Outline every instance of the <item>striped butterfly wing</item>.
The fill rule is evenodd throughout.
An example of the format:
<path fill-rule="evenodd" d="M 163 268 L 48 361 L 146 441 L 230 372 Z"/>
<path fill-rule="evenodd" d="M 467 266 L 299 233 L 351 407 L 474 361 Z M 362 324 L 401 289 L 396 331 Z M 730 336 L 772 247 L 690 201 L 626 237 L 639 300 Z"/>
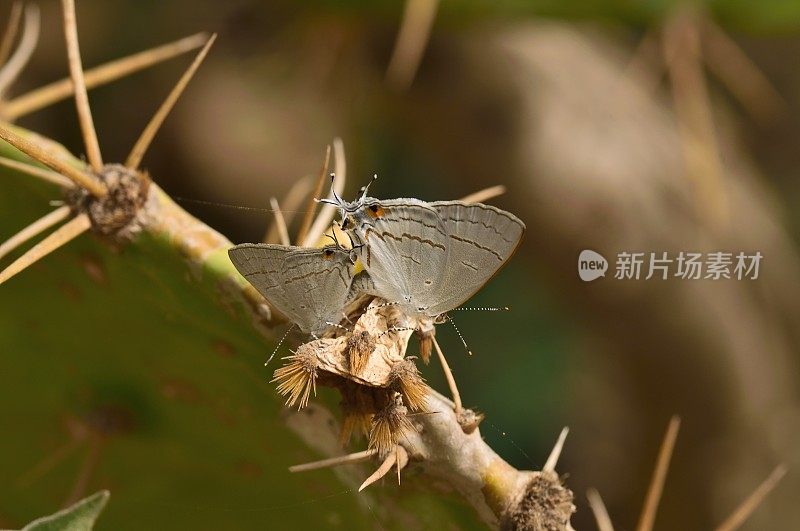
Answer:
<path fill-rule="evenodd" d="M 316 248 L 304 248 L 271 244 L 242 244 L 229 249 L 229 256 L 235 267 L 269 303 L 306 333 L 318 333 L 327 328 L 327 321 L 338 322 L 353 276 L 353 267 L 347 251 L 336 247 Z"/>
<path fill-rule="evenodd" d="M 424 313 L 424 309 L 431 305 L 438 286 L 444 278 L 448 258 L 447 233 L 440 217 L 436 211 L 423 202 L 415 199 L 400 199 L 381 201 L 370 199 L 363 207 L 369 215 L 369 221 L 357 230 L 360 241 L 365 244 L 359 249 L 359 257 L 373 282 L 375 291 L 388 301 L 400 303 L 410 313 Z"/>
<path fill-rule="evenodd" d="M 448 235 L 449 256 L 446 269 L 446 275 L 438 289 L 435 303 L 428 308 L 428 314 L 432 316 L 447 312 L 463 304 L 494 276 L 513 254 L 521 241 L 525 228 L 524 223 L 512 214 L 492 206 L 476 203 L 467 204 L 459 201 L 439 201 L 428 203 L 439 215 Z"/>
<path fill-rule="evenodd" d="M 321 249 L 313 248 L 305 248 L 290 252 L 284 260 L 284 280 L 292 309 L 295 314 L 304 316 L 307 320 L 308 331 L 312 333 L 321 333 L 332 323 L 337 323 L 341 320 L 346 300 L 354 275 L 354 266 L 349 257 L 349 252 L 337 246 L 329 246 Z"/>

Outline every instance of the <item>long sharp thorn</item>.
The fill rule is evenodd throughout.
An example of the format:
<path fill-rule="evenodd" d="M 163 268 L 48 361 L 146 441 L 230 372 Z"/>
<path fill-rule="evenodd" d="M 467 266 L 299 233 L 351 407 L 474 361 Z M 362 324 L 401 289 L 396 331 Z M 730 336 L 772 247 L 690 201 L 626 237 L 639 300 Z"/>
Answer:
<path fill-rule="evenodd" d="M 15 261 L 0 273 L 0 285 L 28 267 L 40 259 L 67 243 L 87 230 L 91 227 L 91 222 L 86 214 L 80 214 L 57 229 Z"/>
<path fill-rule="evenodd" d="M 38 42 L 40 26 L 40 15 L 38 6 L 31 4 L 25 7 L 25 18 L 21 40 L 16 50 L 7 62 L 0 69 L 0 97 L 4 94 L 12 83 L 16 80 L 22 70 L 28 62 Z"/>
<path fill-rule="evenodd" d="M 555 472 L 555 468 L 563 448 L 565 440 L 569 432 L 569 427 L 564 427 L 561 432 L 542 470 L 544 472 Z"/>
<path fill-rule="evenodd" d="M 330 225 L 337 211 L 336 207 L 326 204 L 321 209 L 311 228 L 302 242 L 302 246 L 308 247 L 315 245 L 325 231 Z M 334 164 L 334 172 L 337 177 L 335 181 L 335 187 L 332 185 L 332 192 L 335 198 L 342 193 L 344 189 L 346 178 L 346 162 L 343 141 L 338 137 L 333 140 Z"/>
<path fill-rule="evenodd" d="M 206 56 L 210 48 L 216 39 L 216 34 L 212 34 L 204 46 L 201 50 L 147 125 L 132 149 L 125 162 L 125 166 L 131 169 L 137 169 L 150 144 L 166 118 L 182 94 L 188 84 Z"/>
<path fill-rule="evenodd" d="M 287 226 L 278 202 L 276 198 L 272 197 L 269 201 L 275 217 L 275 223 L 280 238 L 281 244 L 287 246 L 291 245 L 289 236 Z"/>
<path fill-rule="evenodd" d="M 709 67 L 746 109 L 757 119 L 767 122 L 779 117 L 788 107 L 788 103 L 759 68 L 744 52 L 732 38 L 727 35 L 725 31 L 706 16 L 704 21 L 703 42 L 703 59 Z"/>
<path fill-rule="evenodd" d="M 74 0 L 62 0 L 64 15 L 64 27 L 70 74 L 74 90 L 74 94 L 78 116 L 86 151 L 87 157 L 91 166 L 95 171 L 99 172 L 103 165 L 99 144 L 90 109 L 79 47 Z"/>
<path fill-rule="evenodd" d="M 396 451 L 390 452 L 375 472 L 368 477 L 357 490 L 360 492 L 383 477 L 397 464 L 400 469 L 404 468 L 408 461 L 408 455 L 405 449 L 402 446 L 396 445 Z"/>
<path fill-rule="evenodd" d="M 589 489 L 587 492 L 587 498 L 595 519 L 599 531 L 614 531 L 613 525 L 610 518 L 604 503 L 599 493 L 596 489 Z"/>
<path fill-rule="evenodd" d="M 460 414 L 463 408 L 460 395 L 454 377 L 445 357 L 434 335 L 432 337 L 432 342 L 438 356 L 451 392 L 454 405 L 454 410 L 457 416 Z"/>
<path fill-rule="evenodd" d="M 787 471 L 786 465 L 780 465 L 775 468 L 767 479 L 759 485 L 753 493 L 721 524 L 716 529 L 716 531 L 734 531 L 742 525 L 752 513 L 763 501 L 766 497 L 777 485 Z"/>
<path fill-rule="evenodd" d="M 312 189 L 313 184 L 311 176 L 305 176 L 295 182 L 282 200 L 283 207 L 281 210 L 286 227 L 290 226 L 295 215 Z M 265 234 L 264 238 L 262 239 L 263 243 L 274 243 L 278 241 L 279 237 L 277 224 L 272 223 L 269 227 Z"/>
<path fill-rule="evenodd" d="M 0 157 L 0 165 L 16 170 L 66 188 L 70 188 L 74 186 L 71 180 L 56 172 L 12 159 L 4 157 Z"/>
<path fill-rule="evenodd" d="M 6 25 L 6 29 L 0 42 L 0 65 L 4 64 L 10 55 L 19 27 L 19 23 L 22 15 L 22 9 L 23 5 L 21 1 L 15 1 L 9 13 L 9 17 Z"/>
<path fill-rule="evenodd" d="M 347 464 L 355 463 L 370 459 L 377 454 L 376 448 L 363 451 L 313 462 L 290 466 L 289 471 L 293 473 L 332 467 Z"/>
<path fill-rule="evenodd" d="M 47 214 L 29 225 L 1 244 L 0 245 L 0 259 L 23 243 L 65 219 L 69 216 L 71 210 L 69 206 L 62 206 Z"/>
<path fill-rule="evenodd" d="M 639 531 L 652 531 L 659 503 L 668 471 L 680 424 L 680 418 L 677 416 L 673 416 L 670 421 L 659 451 L 655 468 L 636 530 Z"/>
<path fill-rule="evenodd" d="M 506 190 L 505 186 L 501 185 L 497 185 L 483 189 L 463 197 L 459 200 L 465 203 L 475 203 L 484 202 L 504 194 Z"/>
<path fill-rule="evenodd" d="M 69 178 L 77 184 L 85 188 L 97 197 L 104 197 L 107 193 L 107 189 L 103 183 L 99 181 L 96 177 L 87 171 L 79 169 L 69 164 L 54 156 L 46 150 L 40 147 L 15 133 L 10 129 L 0 126 L 0 137 L 4 140 L 32 158 L 54 170 L 65 177 Z"/>
<path fill-rule="evenodd" d="M 316 201 L 322 193 L 329 166 L 331 150 L 330 143 L 326 149 L 325 157 L 312 194 L 309 199 L 307 208 L 297 235 L 296 242 L 301 245 L 305 238 L 313 221 L 316 208 Z"/>
<path fill-rule="evenodd" d="M 404 91 L 411 85 L 423 56 L 437 12 L 439 0 L 407 0 L 399 32 L 386 74 L 386 82 L 393 90 Z"/>
<path fill-rule="evenodd" d="M 94 67 L 84 72 L 84 79 L 87 89 L 91 89 L 121 78 L 180 55 L 201 46 L 207 42 L 209 36 L 205 33 L 199 33 L 194 35 Z M 71 78 L 64 78 L 19 96 L 5 103 L 2 109 L 2 114 L 7 120 L 12 121 L 69 97 L 73 94 L 73 86 Z"/>

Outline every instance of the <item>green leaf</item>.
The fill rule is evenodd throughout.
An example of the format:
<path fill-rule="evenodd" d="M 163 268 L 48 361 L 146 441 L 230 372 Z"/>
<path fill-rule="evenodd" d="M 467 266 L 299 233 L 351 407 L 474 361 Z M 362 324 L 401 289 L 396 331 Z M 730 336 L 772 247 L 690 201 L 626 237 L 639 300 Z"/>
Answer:
<path fill-rule="evenodd" d="M 51 515 L 40 518 L 25 526 L 22 531 L 90 531 L 106 504 L 110 495 L 109 491 L 100 491 L 78 502 L 71 506 Z"/>

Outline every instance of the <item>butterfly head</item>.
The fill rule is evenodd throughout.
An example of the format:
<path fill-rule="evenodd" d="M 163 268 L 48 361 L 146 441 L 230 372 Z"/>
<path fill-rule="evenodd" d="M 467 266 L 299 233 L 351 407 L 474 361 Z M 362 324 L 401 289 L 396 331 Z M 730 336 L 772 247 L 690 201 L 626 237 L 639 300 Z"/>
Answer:
<path fill-rule="evenodd" d="M 366 225 L 371 225 L 373 220 L 380 218 L 384 213 L 383 208 L 378 200 L 367 196 L 368 190 L 370 186 L 377 178 L 377 174 L 374 174 L 370 182 L 360 188 L 357 196 L 355 200 L 350 202 L 344 200 L 338 195 L 333 186 L 335 176 L 332 172 L 331 177 L 331 197 L 319 201 L 322 203 L 329 204 L 338 208 L 340 212 L 341 220 L 339 224 L 340 228 L 347 232 L 362 228 Z"/>

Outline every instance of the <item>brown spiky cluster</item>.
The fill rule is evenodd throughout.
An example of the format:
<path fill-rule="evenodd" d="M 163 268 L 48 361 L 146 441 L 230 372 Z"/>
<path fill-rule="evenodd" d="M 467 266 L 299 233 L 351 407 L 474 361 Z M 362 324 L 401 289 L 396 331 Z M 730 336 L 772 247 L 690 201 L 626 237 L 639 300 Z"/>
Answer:
<path fill-rule="evenodd" d="M 277 390 L 283 396 L 287 396 L 286 405 L 291 406 L 298 405 L 298 409 L 307 406 L 312 390 L 316 397 L 316 382 L 318 375 L 318 361 L 314 350 L 303 344 L 294 355 L 285 358 L 289 362 L 275 371 L 272 381 L 278 383 Z"/>
<path fill-rule="evenodd" d="M 394 449 L 404 434 L 416 430 L 408 415 L 408 410 L 403 403 L 402 394 L 394 392 L 387 405 L 373 416 L 372 425 L 369 436 L 369 449 L 377 449 L 379 456 L 384 456 Z"/>
<path fill-rule="evenodd" d="M 560 531 L 570 528 L 569 524 L 571 515 L 575 512 L 574 497 L 572 491 L 565 487 L 559 477 L 553 472 L 540 472 L 535 474 L 526 487 L 521 499 L 503 519 L 501 523 L 501 529 L 511 531 Z"/>
<path fill-rule="evenodd" d="M 407 358 L 394 364 L 389 374 L 390 388 L 400 393 L 404 401 L 412 411 L 419 411 L 423 412 L 427 411 L 426 402 L 430 389 L 425 382 L 412 358 Z"/>
<path fill-rule="evenodd" d="M 362 372 L 367 362 L 369 357 L 375 349 L 376 343 L 375 338 L 366 329 L 360 332 L 352 334 L 348 339 L 347 344 L 347 358 L 350 371 L 357 374 Z"/>
<path fill-rule="evenodd" d="M 386 401 L 381 396 L 384 390 L 377 388 L 369 388 L 344 379 L 337 385 L 342 396 L 341 406 L 343 417 L 339 440 L 343 447 L 348 444 L 353 436 L 369 436 L 372 424 L 372 420 L 375 413 L 379 408 L 378 404 Z"/>
<path fill-rule="evenodd" d="M 150 180 L 145 172 L 138 172 L 119 164 L 106 164 L 97 175 L 98 179 L 108 188 L 108 193 L 100 198 L 96 197 L 83 188 L 73 188 L 67 191 L 67 200 L 75 212 L 86 212 L 92 222 L 92 230 L 103 235 L 114 235 L 123 238 L 136 230 L 129 225 L 146 202 L 150 184 Z"/>

